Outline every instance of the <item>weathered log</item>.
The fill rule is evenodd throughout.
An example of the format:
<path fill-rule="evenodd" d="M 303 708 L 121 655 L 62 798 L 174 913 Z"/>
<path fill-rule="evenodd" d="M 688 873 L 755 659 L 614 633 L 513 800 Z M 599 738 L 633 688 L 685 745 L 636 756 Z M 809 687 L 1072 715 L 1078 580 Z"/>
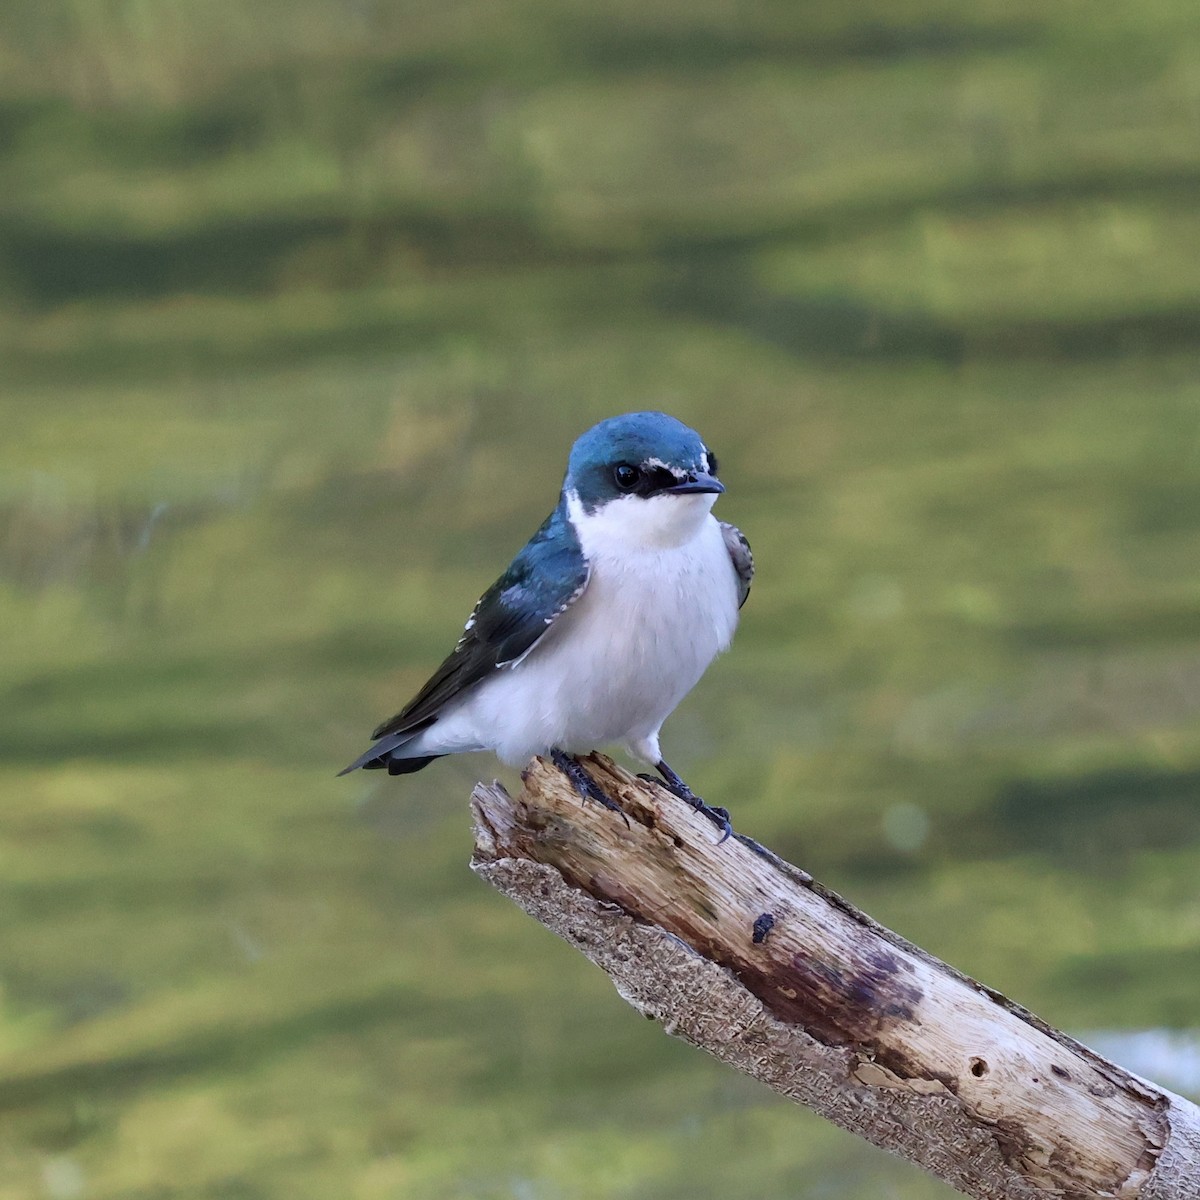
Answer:
<path fill-rule="evenodd" d="M 870 1141 L 926 1169 L 966 1195 L 985 1200 L 1110 1197 L 1120 1200 L 1200 1200 L 1200 1108 L 1117 1066 L 882 926 L 746 836 L 719 843 L 714 825 L 662 788 L 633 777 L 599 754 L 584 760 L 593 776 L 628 815 L 628 825 L 605 808 L 581 802 L 565 777 L 543 760 L 534 760 L 515 799 L 498 784 L 477 786 L 472 799 L 477 833 L 472 869 L 609 973 L 622 997 L 669 1030 Z"/>

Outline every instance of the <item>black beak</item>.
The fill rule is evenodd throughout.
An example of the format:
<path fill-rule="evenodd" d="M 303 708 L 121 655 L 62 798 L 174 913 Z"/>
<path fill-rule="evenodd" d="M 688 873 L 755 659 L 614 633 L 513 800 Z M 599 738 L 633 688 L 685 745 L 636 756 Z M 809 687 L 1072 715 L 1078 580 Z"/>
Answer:
<path fill-rule="evenodd" d="M 724 485 L 714 476 L 708 474 L 696 472 L 688 475 L 682 480 L 671 486 L 668 490 L 674 494 L 705 493 L 712 493 L 719 494 L 725 491 Z"/>

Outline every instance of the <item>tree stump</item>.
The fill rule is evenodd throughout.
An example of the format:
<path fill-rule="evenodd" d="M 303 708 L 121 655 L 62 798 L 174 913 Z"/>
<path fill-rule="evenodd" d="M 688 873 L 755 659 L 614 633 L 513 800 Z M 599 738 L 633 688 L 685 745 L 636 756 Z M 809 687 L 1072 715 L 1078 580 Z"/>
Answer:
<path fill-rule="evenodd" d="M 667 1029 L 832 1121 L 927 1170 L 968 1196 L 986 1200 L 1111 1197 L 1121 1200 L 1200 1200 L 1200 1108 L 1131 1074 L 890 931 L 746 836 L 720 842 L 714 825 L 662 787 L 635 778 L 599 754 L 581 761 L 630 820 L 580 799 L 565 776 L 541 759 L 534 760 L 515 799 L 497 783 L 475 787 L 475 871 L 607 972 L 622 997 Z"/>

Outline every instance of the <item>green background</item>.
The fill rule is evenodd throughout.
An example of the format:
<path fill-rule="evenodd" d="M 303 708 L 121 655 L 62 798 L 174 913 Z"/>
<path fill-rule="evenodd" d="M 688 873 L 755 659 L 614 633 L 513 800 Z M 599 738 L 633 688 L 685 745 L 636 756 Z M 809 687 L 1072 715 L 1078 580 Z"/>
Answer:
<path fill-rule="evenodd" d="M 729 2 L 7 0 L 0 26 L 0 1199 L 647 1200 L 708 1197 L 934 1200 L 949 1190 L 734 1075 L 635 1016 L 597 971 L 469 875 L 468 793 L 498 768 L 487 756 L 443 761 L 411 779 L 332 778 L 450 648 L 473 602 L 554 503 L 569 442 L 603 415 L 655 406 L 693 423 L 719 454 L 729 490 L 717 509 L 754 543 L 759 575 L 735 645 L 665 728 L 667 758 L 736 822 L 914 941 L 1175 1088 L 1200 1089 L 1200 10 L 1192 0 Z"/>

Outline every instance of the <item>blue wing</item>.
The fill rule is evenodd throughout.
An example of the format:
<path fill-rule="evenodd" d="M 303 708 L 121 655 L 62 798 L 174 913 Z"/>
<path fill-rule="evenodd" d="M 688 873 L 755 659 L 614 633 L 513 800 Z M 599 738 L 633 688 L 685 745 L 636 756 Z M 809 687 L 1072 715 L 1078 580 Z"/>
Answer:
<path fill-rule="evenodd" d="M 436 720 L 445 705 L 498 669 L 513 664 L 530 651 L 548 627 L 580 597 L 587 585 L 589 568 L 574 530 L 561 505 L 544 522 L 501 577 L 479 599 L 457 645 L 413 699 L 397 714 L 380 725 L 372 734 L 375 744 L 340 774 L 344 774 L 383 757 Z"/>

